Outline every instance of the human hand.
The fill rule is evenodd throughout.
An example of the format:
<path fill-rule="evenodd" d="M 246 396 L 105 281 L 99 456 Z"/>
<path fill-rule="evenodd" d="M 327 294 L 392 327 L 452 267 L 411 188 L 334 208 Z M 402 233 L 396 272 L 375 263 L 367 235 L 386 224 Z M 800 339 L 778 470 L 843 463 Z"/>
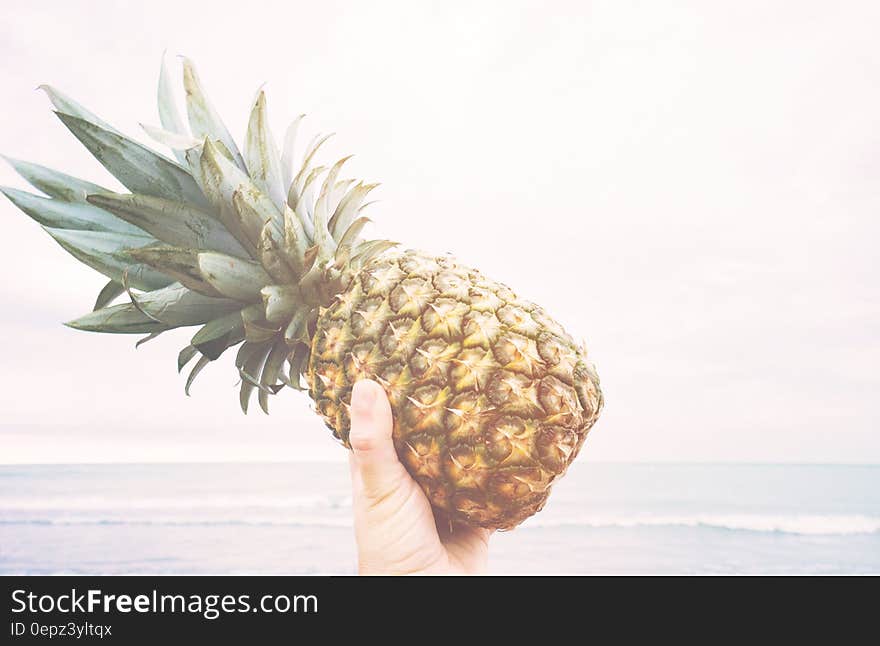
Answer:
<path fill-rule="evenodd" d="M 363 380 L 354 384 L 351 400 L 350 462 L 352 482 L 355 535 L 358 549 L 358 570 L 360 574 L 477 574 L 486 571 L 490 531 L 451 522 L 444 513 L 434 510 L 418 483 L 411 477 L 399 460 L 392 439 L 393 419 L 390 405 L 382 387 L 373 381 Z"/>

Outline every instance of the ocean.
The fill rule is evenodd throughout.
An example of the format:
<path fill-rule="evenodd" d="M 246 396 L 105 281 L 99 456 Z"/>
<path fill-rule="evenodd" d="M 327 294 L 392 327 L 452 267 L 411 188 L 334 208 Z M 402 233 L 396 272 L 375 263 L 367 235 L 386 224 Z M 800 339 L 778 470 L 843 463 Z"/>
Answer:
<path fill-rule="evenodd" d="M 880 573 L 880 466 L 716 464 L 620 464 L 578 462 L 555 488 L 545 509 L 514 531 L 495 534 L 490 545 L 490 572 L 501 574 L 574 573 L 799 574 Z M 356 570 L 346 463 L 303 463 L 137 464 L 0 466 L 0 574 L 241 573 L 294 574 L 350 574 Z"/>

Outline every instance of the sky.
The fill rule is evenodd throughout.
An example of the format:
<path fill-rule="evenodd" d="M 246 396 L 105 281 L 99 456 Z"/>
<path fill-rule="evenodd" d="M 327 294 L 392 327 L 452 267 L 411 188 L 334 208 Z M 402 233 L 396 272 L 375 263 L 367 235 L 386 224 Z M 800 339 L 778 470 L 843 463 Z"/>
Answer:
<path fill-rule="evenodd" d="M 587 345 L 601 377 L 607 405 L 580 458 L 585 461 L 879 462 L 880 275 L 876 242 L 880 239 L 880 4 L 873 2 L 369 2 L 67 2 L 7 2 L 0 31 L 3 108 L 0 152 L 46 165 L 115 188 L 119 187 L 55 118 L 37 84 L 52 83 L 131 136 L 146 142 L 138 123 L 158 124 L 154 95 L 162 51 L 193 58 L 212 100 L 240 141 L 255 90 L 265 82 L 272 126 L 279 139 L 290 118 L 305 111 L 307 133 L 335 131 L 326 160 L 354 152 L 350 173 L 381 183 L 370 232 L 430 251 L 449 252 L 543 306 Z M 303 395 L 288 390 L 271 400 L 272 415 L 239 412 L 231 356 L 204 370 L 187 399 L 175 356 L 192 331 L 169 333 L 135 350 L 133 337 L 89 334 L 60 325 L 88 311 L 105 279 L 68 256 L 31 220 L 0 197 L 1 392 L 0 459 L 2 463 L 345 459 Z M 6 164 L 1 166 L 0 184 L 27 187 Z"/>

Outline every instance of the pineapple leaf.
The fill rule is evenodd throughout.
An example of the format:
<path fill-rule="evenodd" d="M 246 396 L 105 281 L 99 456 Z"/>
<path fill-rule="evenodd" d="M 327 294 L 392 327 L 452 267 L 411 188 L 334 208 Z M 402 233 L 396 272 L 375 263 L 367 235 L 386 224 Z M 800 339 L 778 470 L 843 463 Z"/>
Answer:
<path fill-rule="evenodd" d="M 184 59 L 183 64 L 187 109 L 190 126 L 194 136 L 200 139 L 207 138 L 219 140 L 231 154 L 233 162 L 243 171 L 247 170 L 238 148 L 228 130 L 206 96 L 194 66 L 190 59 Z"/>
<path fill-rule="evenodd" d="M 138 340 L 135 344 L 135 349 L 138 349 L 141 345 L 150 341 L 160 336 L 164 332 L 160 331 L 150 333 L 150 334 Z"/>
<path fill-rule="evenodd" d="M 279 240 L 282 236 L 283 226 L 282 215 L 270 209 L 274 208 L 262 193 L 256 193 L 243 186 L 234 192 L 232 196 L 232 203 L 240 225 L 245 233 L 258 249 L 264 227 L 269 226 L 274 229 L 274 233 Z"/>
<path fill-rule="evenodd" d="M 319 250 L 317 246 L 312 246 L 306 250 L 304 258 L 304 267 L 305 273 L 300 282 L 304 281 L 307 275 L 316 273 L 313 270 L 317 259 Z"/>
<path fill-rule="evenodd" d="M 241 257 L 247 257 L 247 252 L 225 228 L 222 224 L 211 215 L 191 205 L 156 197 L 136 194 L 100 194 L 87 196 L 88 202 L 113 213 L 123 220 L 148 232 L 163 242 L 176 246 L 197 249 L 209 249 Z"/>
<path fill-rule="evenodd" d="M 111 232 L 141 236 L 148 236 L 145 231 L 95 206 L 79 202 L 69 202 L 59 199 L 50 199 L 12 188 L 0 186 L 0 191 L 21 210 L 40 224 L 51 228 Z"/>
<path fill-rule="evenodd" d="M 198 147 L 202 145 L 202 141 L 189 136 L 173 132 L 147 124 L 141 123 L 140 126 L 149 137 L 158 143 L 164 145 L 172 150 L 183 166 L 187 163 L 185 151 L 189 149 Z"/>
<path fill-rule="evenodd" d="M 193 345 L 188 345 L 181 350 L 179 354 L 177 363 L 178 367 L 178 372 L 179 374 L 182 370 L 198 353 L 197 349 Z"/>
<path fill-rule="evenodd" d="M 285 191 L 289 191 L 293 178 L 293 162 L 298 129 L 301 122 L 305 115 L 301 114 L 289 125 L 285 135 L 281 163 L 283 178 L 283 184 Z"/>
<path fill-rule="evenodd" d="M 65 323 L 66 326 L 79 330 L 109 333 L 132 334 L 150 334 L 168 329 L 165 325 L 150 318 L 137 309 L 133 304 L 127 303 L 99 309 L 69 322 Z"/>
<path fill-rule="evenodd" d="M 44 84 L 38 88 L 45 92 L 55 108 L 57 112 L 63 113 L 86 121 L 102 129 L 118 135 L 122 137 L 122 133 L 74 100 L 59 91 L 51 86 Z"/>
<path fill-rule="evenodd" d="M 222 297 L 223 295 L 204 279 L 200 271 L 198 263 L 198 251 L 176 247 L 162 246 L 153 246 L 137 249 L 132 249 L 128 252 L 134 259 L 151 267 L 171 277 L 191 289 L 207 296 Z"/>
<path fill-rule="evenodd" d="M 282 370 L 284 362 L 289 352 L 289 348 L 282 338 L 279 338 L 272 347 L 267 357 L 261 373 L 260 382 L 260 390 L 258 396 L 259 403 L 264 413 L 268 414 L 268 396 L 277 392 L 276 384 L 279 374 Z"/>
<path fill-rule="evenodd" d="M 303 195 L 305 182 L 311 172 L 310 167 L 312 159 L 319 149 L 334 133 L 323 136 L 317 134 L 306 150 L 303 159 L 301 167 L 291 183 L 288 194 L 288 202 L 291 207 L 296 209 L 298 203 Z"/>
<path fill-rule="evenodd" d="M 242 380 L 240 391 L 240 404 L 243 411 L 246 415 L 251 394 L 258 384 L 252 375 L 259 374 L 259 369 L 263 364 L 272 346 L 272 343 L 262 343 L 258 344 L 247 342 L 242 348 L 236 360 Z"/>
<path fill-rule="evenodd" d="M 160 122 L 165 131 L 181 136 L 186 136 L 188 130 L 179 112 L 175 99 L 175 95 L 168 72 L 166 55 L 163 53 L 159 77 L 157 96 Z M 186 164 L 186 158 L 185 153 L 178 149 L 173 150 L 175 156 L 181 164 Z"/>
<path fill-rule="evenodd" d="M 239 179 L 246 176 L 227 159 L 214 142 L 206 139 L 199 158 L 200 177 L 206 195 L 218 214 L 220 220 L 226 228 L 242 245 L 252 257 L 256 257 L 259 229 L 252 229 L 249 233 L 242 225 L 240 216 L 233 206 L 233 194 L 239 188 L 240 182 L 235 182 L 233 178 Z"/>
<path fill-rule="evenodd" d="M 307 328 L 310 317 L 308 310 L 303 309 L 299 309 L 292 315 L 284 333 L 284 340 L 288 345 L 292 345 L 299 341 L 307 341 Z"/>
<path fill-rule="evenodd" d="M 346 263 L 350 255 L 350 251 L 352 247 L 357 241 L 363 228 L 370 220 L 365 217 L 360 217 L 351 224 L 341 238 L 335 253 L 335 258 L 337 265 L 342 265 Z"/>
<path fill-rule="evenodd" d="M 348 193 L 349 189 L 357 182 L 353 179 L 344 179 L 336 182 L 330 193 L 329 205 L 332 210 L 331 215 L 331 220 L 342 200 Z M 330 224 L 328 221 L 328 229 L 331 229 Z"/>
<path fill-rule="evenodd" d="M 309 346 L 303 342 L 296 345 L 289 363 L 288 380 L 288 385 L 294 389 L 300 391 L 304 391 L 308 389 L 301 386 L 301 377 L 306 371 L 310 353 Z"/>
<path fill-rule="evenodd" d="M 305 257 L 308 246 L 308 240 L 300 218 L 288 205 L 284 211 L 284 234 L 282 246 L 286 256 L 293 264 L 293 269 L 300 276 L 305 270 Z"/>
<path fill-rule="evenodd" d="M 190 396 L 190 389 L 195 379 L 203 369 L 212 360 L 208 357 L 203 355 L 199 359 L 190 373 L 187 379 L 185 387 L 185 392 L 186 396 Z"/>
<path fill-rule="evenodd" d="M 269 322 L 279 325 L 289 321 L 302 307 L 303 299 L 299 288 L 295 285 L 268 285 L 262 288 L 261 292 L 266 318 Z"/>
<path fill-rule="evenodd" d="M 272 282 L 271 278 L 259 264 L 238 258 L 214 252 L 203 252 L 198 254 L 197 262 L 200 275 L 207 282 L 219 293 L 242 302 L 259 303 L 261 299 L 260 291 L 266 284 Z"/>
<path fill-rule="evenodd" d="M 261 234 L 259 252 L 260 262 L 270 276 L 278 282 L 293 283 L 297 280 L 297 259 L 287 256 L 284 251 L 284 236 L 278 232 L 274 222 L 270 221 L 264 225 Z"/>
<path fill-rule="evenodd" d="M 346 157 L 336 163 L 329 171 L 326 176 L 318 199 L 315 205 L 313 222 L 314 230 L 314 240 L 321 250 L 326 258 L 333 255 L 333 239 L 329 231 L 330 203 L 337 178 L 342 166 L 351 157 Z"/>
<path fill-rule="evenodd" d="M 268 196 L 280 213 L 283 208 L 286 196 L 282 184 L 282 177 L 279 154 L 268 124 L 265 93 L 261 90 L 258 94 L 252 110 L 247 130 L 245 146 L 245 157 L 247 165 L 248 173 L 256 185 Z"/>
<path fill-rule="evenodd" d="M 201 159 L 203 154 L 205 140 L 202 140 L 199 146 L 183 150 L 187 165 L 193 179 L 199 187 L 208 204 L 214 206 L 215 202 L 210 191 L 210 187 L 206 185 L 204 174 L 202 168 L 202 163 Z M 215 217 L 222 221 L 218 213 Z"/>
<path fill-rule="evenodd" d="M 247 359 L 258 344 L 257 342 L 253 342 L 247 339 L 239 348 L 235 359 L 234 364 L 237 369 L 241 369 Z"/>
<path fill-rule="evenodd" d="M 358 183 L 342 198 L 337 206 L 333 215 L 330 219 L 329 228 L 331 233 L 336 240 L 340 239 L 355 218 L 363 202 L 369 193 L 379 185 L 377 184 L 366 184 Z"/>
<path fill-rule="evenodd" d="M 333 165 L 325 178 L 322 188 L 322 193 L 328 194 L 328 199 L 332 199 L 336 185 L 337 187 L 337 179 L 342 167 L 354 155 L 349 155 L 349 156 L 342 158 Z"/>
<path fill-rule="evenodd" d="M 310 243 L 315 240 L 313 217 L 314 200 L 313 199 L 313 187 L 318 177 L 327 170 L 325 166 L 318 166 L 310 170 L 302 186 L 300 194 L 295 207 L 292 207 L 299 217 L 302 222 Z"/>
<path fill-rule="evenodd" d="M 225 205 L 233 204 L 236 217 L 235 225 L 247 238 L 254 248 L 258 246 L 262 229 L 267 221 L 274 221 L 277 225 L 280 234 L 283 224 L 282 212 L 273 204 L 271 200 L 247 175 L 232 164 L 222 154 L 218 154 L 218 148 L 210 143 L 206 143 L 202 157 L 206 171 L 206 177 L 210 179 L 215 186 Z"/>
<path fill-rule="evenodd" d="M 359 244 L 354 250 L 354 254 L 352 258 L 352 262 L 357 265 L 362 266 L 385 251 L 398 245 L 400 243 L 384 240 L 371 240 Z"/>
<path fill-rule="evenodd" d="M 57 111 L 57 116 L 110 173 L 133 192 L 182 201 L 203 207 L 208 206 L 199 187 L 187 171 L 174 162 L 142 145 L 115 133 L 104 129 L 88 121 Z"/>
<path fill-rule="evenodd" d="M 240 309 L 240 304 L 228 299 L 210 297 L 190 290 L 178 282 L 164 288 L 144 293 L 137 296 L 131 294 L 132 299 L 140 310 L 149 317 L 164 324 L 170 328 L 203 324 Z"/>
<path fill-rule="evenodd" d="M 108 193 L 108 190 L 98 185 L 40 165 L 8 157 L 3 157 L 19 175 L 36 188 L 51 197 L 70 202 L 81 202 L 85 200 L 87 195 L 91 193 Z"/>
<path fill-rule="evenodd" d="M 116 298 L 122 294 L 125 290 L 124 286 L 118 281 L 111 279 L 104 287 L 99 294 L 93 307 L 93 311 L 99 310 L 108 305 Z"/>
<path fill-rule="evenodd" d="M 253 342 L 263 342 L 269 340 L 278 334 L 279 330 L 278 326 L 274 326 L 265 319 L 263 306 L 259 304 L 255 304 L 245 308 L 241 312 L 245 334 L 245 340 Z"/>
<path fill-rule="evenodd" d="M 203 354 L 213 360 L 217 359 L 226 349 L 242 341 L 244 337 L 243 323 L 241 313 L 236 311 L 206 323 L 191 339 L 191 344 Z"/>
<path fill-rule="evenodd" d="M 163 287 L 172 282 L 169 278 L 147 267 L 141 266 L 131 253 L 131 249 L 154 243 L 153 237 L 112 232 L 71 230 L 45 227 L 43 228 L 68 252 L 82 262 L 110 278 L 121 281 L 123 273 L 128 270 L 131 284 L 138 289 L 150 290 Z"/>

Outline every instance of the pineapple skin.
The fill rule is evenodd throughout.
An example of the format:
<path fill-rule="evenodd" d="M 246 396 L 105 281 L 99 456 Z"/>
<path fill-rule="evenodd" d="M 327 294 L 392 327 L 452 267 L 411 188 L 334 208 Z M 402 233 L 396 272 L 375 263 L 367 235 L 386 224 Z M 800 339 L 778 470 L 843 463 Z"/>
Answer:
<path fill-rule="evenodd" d="M 355 381 L 372 378 L 383 386 L 391 403 L 394 420 L 393 438 L 398 456 L 434 506 L 445 511 L 452 520 L 492 529 L 511 529 L 543 508 L 554 482 L 574 460 L 604 406 L 598 376 L 584 349 L 538 306 L 519 299 L 510 289 L 449 258 L 410 251 L 402 254 L 385 254 L 364 266 L 330 306 L 321 311 L 313 338 L 307 374 L 309 393 L 326 424 L 343 444 L 348 446 L 350 396 Z"/>

